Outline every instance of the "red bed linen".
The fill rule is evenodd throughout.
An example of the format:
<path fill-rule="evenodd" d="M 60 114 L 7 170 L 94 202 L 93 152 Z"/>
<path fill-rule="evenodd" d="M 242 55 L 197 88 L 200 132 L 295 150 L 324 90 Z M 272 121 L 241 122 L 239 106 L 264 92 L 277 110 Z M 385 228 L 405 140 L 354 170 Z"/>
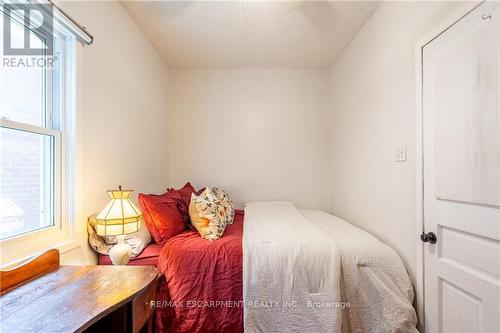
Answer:
<path fill-rule="evenodd" d="M 169 332 L 176 333 L 191 332 L 219 332 L 243 332 L 242 277 L 242 253 L 243 211 L 237 209 L 232 226 L 228 225 L 222 238 L 214 241 L 203 240 L 196 231 L 189 231 L 174 237 L 166 242 L 160 254 L 158 268 L 165 276 L 158 294 L 157 305 L 157 332 Z"/>

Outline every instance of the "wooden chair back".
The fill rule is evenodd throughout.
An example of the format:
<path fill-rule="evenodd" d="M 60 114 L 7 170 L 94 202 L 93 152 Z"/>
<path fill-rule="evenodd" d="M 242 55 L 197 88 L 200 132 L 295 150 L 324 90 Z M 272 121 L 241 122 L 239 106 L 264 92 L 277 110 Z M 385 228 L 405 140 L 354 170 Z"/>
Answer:
<path fill-rule="evenodd" d="M 11 269 L 3 271 L 0 271 L 0 294 L 20 284 L 33 279 L 56 269 L 60 267 L 60 259 L 59 250 L 55 249 L 51 249 L 46 252 L 27 261 Z"/>

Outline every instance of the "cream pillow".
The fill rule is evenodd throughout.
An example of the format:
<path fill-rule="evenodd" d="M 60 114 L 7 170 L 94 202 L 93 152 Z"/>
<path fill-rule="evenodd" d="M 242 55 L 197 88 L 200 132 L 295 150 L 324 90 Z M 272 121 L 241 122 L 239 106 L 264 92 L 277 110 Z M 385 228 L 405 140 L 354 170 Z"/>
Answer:
<path fill-rule="evenodd" d="M 219 202 L 219 206 L 221 206 L 219 213 L 224 217 L 226 224 L 232 224 L 234 219 L 235 212 L 234 207 L 234 205 L 227 192 L 218 188 L 214 187 L 215 188 L 211 188 L 212 193 L 214 193 L 217 198 Z"/>
<path fill-rule="evenodd" d="M 202 238 L 209 240 L 215 240 L 221 237 L 223 234 L 227 225 L 233 223 L 234 213 L 234 207 L 227 193 L 224 191 L 214 187 L 207 187 L 198 197 L 193 193 L 191 197 L 191 201 L 189 207 L 189 213 L 192 224 L 200 234 Z"/>

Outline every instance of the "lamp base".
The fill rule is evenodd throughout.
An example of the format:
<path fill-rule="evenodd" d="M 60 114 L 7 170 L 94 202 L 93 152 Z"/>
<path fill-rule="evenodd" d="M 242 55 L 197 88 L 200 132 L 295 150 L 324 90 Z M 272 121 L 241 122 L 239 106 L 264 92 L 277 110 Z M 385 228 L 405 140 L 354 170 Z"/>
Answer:
<path fill-rule="evenodd" d="M 109 252 L 109 255 L 111 260 L 114 265 L 127 265 L 130 259 L 132 253 L 132 249 L 129 244 L 128 244 L 124 242 L 126 236 L 122 235 L 118 235 L 117 238 L 118 243 L 111 248 Z"/>

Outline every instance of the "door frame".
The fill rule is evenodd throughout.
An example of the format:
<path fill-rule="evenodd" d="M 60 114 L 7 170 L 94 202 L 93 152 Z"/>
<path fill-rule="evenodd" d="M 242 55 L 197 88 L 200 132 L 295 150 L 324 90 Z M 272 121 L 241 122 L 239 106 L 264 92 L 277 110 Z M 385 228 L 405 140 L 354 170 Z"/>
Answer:
<path fill-rule="evenodd" d="M 423 177 L 423 85 L 423 48 L 479 6 L 486 1 L 474 1 L 472 2 L 467 2 L 450 14 L 450 16 L 438 25 L 430 29 L 430 33 L 417 42 L 415 49 L 415 67 L 416 89 L 416 143 L 415 147 L 416 179 L 416 255 L 417 262 L 416 273 L 416 307 L 418 320 L 417 329 L 421 332 L 425 332 L 425 318 L 424 277 L 425 272 L 424 253 L 425 248 L 420 236 L 424 230 L 424 218 L 423 195 L 424 180 Z"/>

